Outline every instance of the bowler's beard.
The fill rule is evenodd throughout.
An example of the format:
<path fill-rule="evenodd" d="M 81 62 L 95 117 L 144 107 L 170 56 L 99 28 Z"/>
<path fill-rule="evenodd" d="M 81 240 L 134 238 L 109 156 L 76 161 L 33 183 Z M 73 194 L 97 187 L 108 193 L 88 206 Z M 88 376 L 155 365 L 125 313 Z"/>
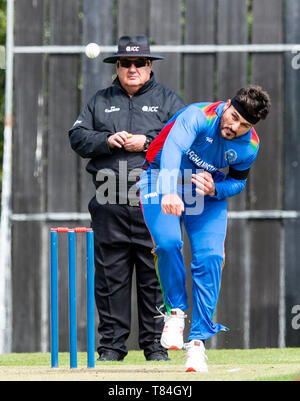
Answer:
<path fill-rule="evenodd" d="M 234 131 L 228 126 L 224 124 L 224 113 L 229 109 L 231 105 L 230 105 L 224 110 L 223 111 L 220 124 L 221 137 L 227 140 L 233 140 L 236 136 L 236 132 Z"/>
<path fill-rule="evenodd" d="M 236 138 L 236 132 L 231 129 L 230 127 L 226 126 L 222 127 L 221 128 L 221 133 L 222 137 L 226 140 L 234 140 L 232 139 Z"/>
<path fill-rule="evenodd" d="M 229 126 L 225 125 L 223 121 L 224 119 L 223 115 L 221 118 L 220 127 L 221 134 L 222 138 L 226 139 L 227 140 L 232 140 L 236 137 L 237 133 L 230 128 Z M 226 109 L 223 113 L 228 110 Z"/>

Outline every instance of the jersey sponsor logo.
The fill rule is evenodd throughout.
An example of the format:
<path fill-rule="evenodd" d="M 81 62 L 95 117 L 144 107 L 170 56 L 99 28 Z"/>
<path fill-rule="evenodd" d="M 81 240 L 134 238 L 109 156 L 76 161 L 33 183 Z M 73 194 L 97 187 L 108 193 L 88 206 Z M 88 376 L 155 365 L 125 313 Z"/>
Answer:
<path fill-rule="evenodd" d="M 211 164 L 208 163 L 201 159 L 193 150 L 189 149 L 186 153 L 190 161 L 191 161 L 197 166 L 211 173 L 217 171 L 217 168 Z"/>
<path fill-rule="evenodd" d="M 151 192 L 153 193 L 149 193 L 145 195 L 144 196 L 145 199 L 156 197 L 158 196 L 158 193 L 156 192 Z"/>
<path fill-rule="evenodd" d="M 233 149 L 231 149 L 226 152 L 225 153 L 225 160 L 227 160 L 229 164 L 230 163 L 234 162 L 237 158 L 237 154 L 235 150 Z"/>
<path fill-rule="evenodd" d="M 145 112 L 158 112 L 158 106 L 146 106 L 146 105 L 142 107 L 142 111 Z"/>
<path fill-rule="evenodd" d="M 126 48 L 126 52 L 139 52 L 140 48 L 139 46 L 127 46 Z"/>
<path fill-rule="evenodd" d="M 120 108 L 113 106 L 111 106 L 110 109 L 105 109 L 105 113 L 110 113 L 120 111 Z"/>
<path fill-rule="evenodd" d="M 209 137 L 206 137 L 206 141 L 210 143 L 213 143 L 213 138 Z"/>

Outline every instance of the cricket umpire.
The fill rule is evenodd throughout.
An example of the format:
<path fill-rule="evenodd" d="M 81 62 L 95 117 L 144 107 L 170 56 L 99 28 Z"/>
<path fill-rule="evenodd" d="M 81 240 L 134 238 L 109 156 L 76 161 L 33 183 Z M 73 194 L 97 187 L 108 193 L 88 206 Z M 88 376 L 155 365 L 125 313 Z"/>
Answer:
<path fill-rule="evenodd" d="M 139 344 L 147 360 L 168 360 L 167 352 L 160 344 L 162 321 L 154 318 L 156 307 L 162 304 L 163 300 L 151 252 L 153 246 L 151 238 L 143 219 L 138 197 L 127 194 L 137 194 L 136 179 L 144 161 L 146 151 L 153 140 L 172 116 L 185 106 L 179 96 L 172 90 L 156 82 L 152 69 L 152 61 L 164 58 L 151 53 L 148 38 L 143 35 L 138 36 L 124 36 L 119 39 L 117 53 L 104 59 L 103 62 L 116 64 L 117 76 L 111 87 L 100 90 L 91 98 L 69 132 L 69 136 L 72 149 L 82 157 L 90 159 L 85 169 L 92 175 L 97 194 L 91 199 L 89 206 L 95 238 L 95 298 L 99 316 L 99 325 L 100 343 L 98 349 L 99 361 L 123 360 L 128 351 L 125 343 L 130 333 L 131 319 L 131 299 L 132 277 L 134 266 L 136 270 L 136 279 L 139 327 Z"/>

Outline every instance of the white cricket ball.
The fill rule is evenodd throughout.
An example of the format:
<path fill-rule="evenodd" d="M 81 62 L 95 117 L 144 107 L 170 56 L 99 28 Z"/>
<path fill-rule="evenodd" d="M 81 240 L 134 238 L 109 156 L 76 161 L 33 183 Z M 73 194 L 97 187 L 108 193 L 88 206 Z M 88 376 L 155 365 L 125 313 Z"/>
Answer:
<path fill-rule="evenodd" d="M 100 53 L 100 48 L 98 44 L 94 43 L 89 43 L 85 48 L 85 53 L 88 58 L 97 58 Z"/>

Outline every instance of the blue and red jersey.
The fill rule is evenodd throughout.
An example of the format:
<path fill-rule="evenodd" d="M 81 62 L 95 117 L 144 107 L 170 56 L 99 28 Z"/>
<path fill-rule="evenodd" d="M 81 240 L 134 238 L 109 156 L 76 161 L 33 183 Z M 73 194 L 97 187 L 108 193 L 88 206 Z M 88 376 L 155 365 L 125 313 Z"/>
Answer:
<path fill-rule="evenodd" d="M 151 144 L 146 155 L 146 159 L 151 170 L 155 169 L 159 170 L 159 174 L 161 193 L 174 193 L 178 190 L 175 181 L 170 180 L 168 175 L 177 171 L 183 175 L 186 169 L 194 173 L 202 169 L 214 175 L 221 169 L 228 167 L 236 174 L 222 175 L 222 179 L 215 180 L 217 198 L 221 199 L 235 195 L 244 189 L 246 182 L 243 172 L 249 170 L 257 155 L 259 147 L 259 139 L 254 129 L 250 129 L 245 135 L 228 141 L 222 137 L 220 130 L 221 117 L 225 105 L 224 101 L 215 103 L 199 103 L 191 104 L 174 115 L 165 126 L 161 132 Z"/>

